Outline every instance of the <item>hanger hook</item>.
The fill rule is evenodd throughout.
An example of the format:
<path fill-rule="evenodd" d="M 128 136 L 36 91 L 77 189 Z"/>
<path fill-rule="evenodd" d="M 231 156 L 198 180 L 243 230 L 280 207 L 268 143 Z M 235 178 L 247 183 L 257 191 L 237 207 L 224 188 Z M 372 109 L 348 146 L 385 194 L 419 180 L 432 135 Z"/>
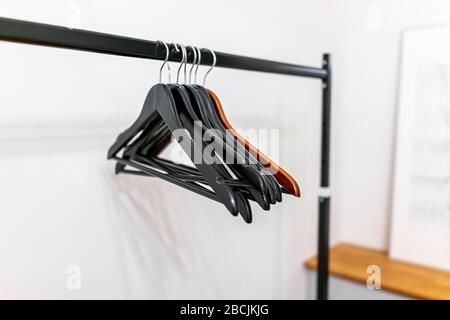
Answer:
<path fill-rule="evenodd" d="M 194 75 L 194 82 L 196 85 L 197 81 L 197 73 L 199 66 L 201 63 L 201 50 L 197 47 L 194 48 L 198 51 L 198 58 L 196 67 Z"/>
<path fill-rule="evenodd" d="M 179 46 L 181 47 L 182 57 L 180 63 L 180 65 L 177 71 L 177 83 L 179 83 L 179 76 L 181 69 L 183 66 L 184 64 L 184 72 L 185 84 L 186 82 L 186 73 L 187 55 L 186 48 L 183 44 L 175 43 L 174 45 L 177 52 L 178 52 L 181 50 L 177 47 Z"/>
<path fill-rule="evenodd" d="M 188 61 L 186 46 L 182 44 L 181 44 L 183 52 L 184 62 L 184 83 L 187 83 L 187 59 Z"/>
<path fill-rule="evenodd" d="M 181 62 L 180 60 L 180 65 L 177 70 L 176 83 L 179 83 L 179 77 L 180 71 L 182 67 L 183 63 L 184 55 L 182 55 Z M 180 52 L 180 49 L 178 48 L 179 44 L 178 43 L 174 43 L 174 45 L 176 52 Z M 183 53 L 183 51 L 181 52 Z M 181 48 L 181 45 L 180 46 Z"/>
<path fill-rule="evenodd" d="M 216 56 L 214 51 L 210 49 L 206 48 L 206 49 L 210 51 L 213 57 L 213 63 L 207 72 L 205 73 L 203 81 L 203 86 L 205 86 L 206 80 L 206 78 L 208 75 L 212 70 L 215 67 L 216 63 Z"/>
<path fill-rule="evenodd" d="M 192 72 L 197 62 L 197 52 L 195 48 L 196 47 L 188 46 L 192 49 L 193 53 L 194 56 L 192 65 L 189 72 L 189 84 L 191 84 Z"/>
<path fill-rule="evenodd" d="M 171 80 L 171 76 L 170 65 L 168 62 L 169 58 L 169 50 L 168 45 L 164 42 L 160 40 L 159 40 L 156 42 L 162 44 L 165 46 L 166 52 L 166 56 L 164 61 L 160 68 L 159 79 L 160 84 L 162 81 L 162 72 L 165 65 L 167 64 L 169 80 L 169 84 Z"/>

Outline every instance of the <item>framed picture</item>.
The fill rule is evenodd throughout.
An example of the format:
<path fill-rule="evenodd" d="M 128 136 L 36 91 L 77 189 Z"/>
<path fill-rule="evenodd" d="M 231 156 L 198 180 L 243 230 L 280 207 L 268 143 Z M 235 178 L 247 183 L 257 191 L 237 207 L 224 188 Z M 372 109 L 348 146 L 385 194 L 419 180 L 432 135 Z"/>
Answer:
<path fill-rule="evenodd" d="M 433 267 L 450 270 L 450 40 L 450 25 L 407 30 L 404 34 L 402 46 L 396 150 L 393 191 L 391 235 L 390 244 L 390 257 Z"/>

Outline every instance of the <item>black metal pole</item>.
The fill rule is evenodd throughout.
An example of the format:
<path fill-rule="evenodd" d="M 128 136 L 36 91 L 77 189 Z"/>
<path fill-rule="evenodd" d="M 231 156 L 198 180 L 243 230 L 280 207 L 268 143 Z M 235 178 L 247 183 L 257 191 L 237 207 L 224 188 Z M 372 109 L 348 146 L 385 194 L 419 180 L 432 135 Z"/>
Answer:
<path fill-rule="evenodd" d="M 329 173 L 330 161 L 330 146 L 331 112 L 331 64 L 330 54 L 324 54 L 323 59 L 323 67 L 327 74 L 326 78 L 322 79 L 322 97 L 321 150 L 321 165 L 320 188 L 321 193 L 319 196 L 318 246 L 317 282 L 317 300 L 328 300 L 329 259 L 329 231 L 330 209 Z"/>
<path fill-rule="evenodd" d="M 45 46 L 124 56 L 160 60 L 164 60 L 166 55 L 165 46 L 155 41 L 144 40 L 84 30 L 72 29 L 64 27 L 0 17 L 0 40 Z M 216 67 L 230 68 L 307 77 L 324 79 L 327 72 L 321 68 L 305 66 L 224 53 L 215 51 L 217 59 Z M 210 66 L 213 61 L 211 52 L 207 49 L 202 49 L 202 55 L 201 64 Z M 173 44 L 170 44 L 170 61 L 180 61 L 182 57 L 181 50 L 177 52 Z M 193 62 L 193 51 L 192 47 L 188 47 L 188 62 Z"/>

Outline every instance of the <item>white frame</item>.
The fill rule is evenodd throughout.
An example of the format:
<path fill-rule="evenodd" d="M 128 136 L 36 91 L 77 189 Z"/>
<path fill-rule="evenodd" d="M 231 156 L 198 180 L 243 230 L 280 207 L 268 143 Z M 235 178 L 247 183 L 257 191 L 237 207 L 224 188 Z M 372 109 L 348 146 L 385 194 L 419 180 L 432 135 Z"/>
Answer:
<path fill-rule="evenodd" d="M 440 63 L 450 66 L 450 24 L 432 27 L 410 29 L 404 32 L 403 37 L 399 92 L 396 145 L 395 169 L 393 179 L 392 218 L 391 223 L 390 246 L 389 254 L 393 258 L 408 261 L 419 264 L 450 270 L 450 224 L 445 232 L 438 231 L 426 223 L 419 226 L 413 226 L 411 222 L 410 207 L 412 167 L 412 156 L 414 138 L 413 134 L 416 122 L 415 115 L 415 108 L 419 65 Z"/>

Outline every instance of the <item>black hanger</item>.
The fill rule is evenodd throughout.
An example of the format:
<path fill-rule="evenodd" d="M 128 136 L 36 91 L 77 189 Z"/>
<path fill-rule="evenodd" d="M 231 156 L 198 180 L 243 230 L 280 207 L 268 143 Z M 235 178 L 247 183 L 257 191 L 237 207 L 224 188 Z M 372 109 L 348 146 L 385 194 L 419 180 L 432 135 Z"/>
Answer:
<path fill-rule="evenodd" d="M 178 111 L 179 117 L 184 128 L 186 128 L 191 136 L 194 136 L 194 120 L 189 114 L 187 110 L 191 105 L 189 97 L 182 86 L 175 84 L 169 84 L 168 86 L 171 90 L 172 94 L 176 101 L 176 106 Z M 236 195 L 240 202 L 238 204 L 238 210 L 241 215 L 246 222 L 249 223 L 252 221 L 252 217 L 250 204 L 248 202 L 241 192 L 239 188 L 235 188 L 231 187 L 234 191 Z M 234 179 L 227 171 L 225 166 L 216 163 L 217 159 L 210 164 L 204 164 L 213 168 L 221 175 L 222 183 L 227 183 L 223 180 L 229 180 Z M 202 140 L 203 146 L 200 156 L 198 159 L 202 159 L 202 163 L 204 162 L 203 157 L 203 150 L 207 147 L 207 143 Z M 204 132 L 200 132 L 202 138 Z M 216 158 L 214 154 L 213 157 Z M 193 156 L 193 161 L 195 160 Z"/>
<path fill-rule="evenodd" d="M 227 166 L 238 179 L 244 181 L 244 183 L 252 185 L 254 187 L 245 189 L 251 194 L 253 199 L 266 211 L 270 208 L 268 200 L 266 196 L 267 190 L 266 186 L 259 172 L 250 166 L 231 163 L 226 165 L 220 166 L 225 169 L 224 176 L 228 175 L 229 180 L 232 178 L 225 168 Z M 177 91 L 183 98 L 186 103 L 187 110 L 194 121 L 198 121 L 201 125 L 204 133 L 208 128 L 204 126 L 204 122 L 194 111 L 198 106 L 193 107 L 199 102 L 195 100 L 190 96 L 188 91 L 185 86 L 177 85 L 169 85 L 172 89 Z M 235 150 L 224 142 L 222 145 L 224 149 L 232 157 Z M 220 138 L 218 137 L 210 137 L 213 138 Z M 222 159 L 218 159 L 221 160 L 225 163 Z"/>
<path fill-rule="evenodd" d="M 267 182 L 274 192 L 272 201 L 276 201 L 281 202 L 282 198 L 282 193 L 281 188 L 273 175 L 269 171 L 265 170 L 262 164 L 237 141 L 236 148 L 238 154 L 244 156 L 247 163 L 250 163 L 257 168 L 257 171 L 264 172 L 263 177 Z M 205 88 L 199 85 L 191 86 L 199 95 L 205 102 L 202 106 L 203 116 L 210 122 L 210 126 L 212 126 L 223 132 L 223 135 L 229 135 L 229 132 L 223 126 L 217 115 L 216 110 L 210 97 L 208 93 Z M 231 139 L 234 140 L 232 136 Z"/>
<path fill-rule="evenodd" d="M 196 146 L 194 142 L 181 123 L 173 96 L 168 87 L 162 84 L 157 84 L 150 89 L 140 114 L 132 126 L 119 135 L 116 141 L 110 148 L 108 152 L 108 159 L 114 158 L 117 161 L 127 165 L 129 160 L 117 157 L 117 155 L 122 148 L 142 131 L 148 123 L 154 123 L 160 116 L 171 132 L 178 129 L 186 133 L 182 138 L 191 141 L 191 145 L 194 152 L 202 152 L 202 149 Z M 238 215 L 238 206 L 246 208 L 248 204 L 244 203 L 242 194 L 236 193 L 223 181 L 223 177 L 214 170 L 214 168 L 206 164 L 200 163 L 195 165 L 204 178 L 208 185 L 212 188 L 220 202 L 224 204 L 233 215 Z M 198 189 L 193 190 L 189 185 L 181 185 L 181 182 L 176 184 L 198 193 Z M 185 150 L 190 156 L 194 163 L 194 154 L 189 150 Z M 187 118 L 185 114 L 181 113 L 180 116 Z M 141 165 L 139 165 L 140 170 L 144 171 Z M 130 164 L 137 165 L 132 162 Z M 166 177 L 166 180 L 171 179 Z"/>
<path fill-rule="evenodd" d="M 242 180 L 242 176 L 245 177 L 258 187 L 261 192 L 257 192 L 257 190 L 250 189 L 244 190 L 251 194 L 246 196 L 250 199 L 256 200 L 265 211 L 269 209 L 269 198 L 271 203 L 275 203 L 273 192 L 270 192 L 268 197 L 266 196 L 267 190 L 267 184 L 270 185 L 267 181 L 267 177 L 262 177 L 259 172 L 254 166 L 249 166 L 245 164 L 241 165 L 236 165 L 236 167 L 232 164 L 227 167 L 232 170 L 236 177 Z M 180 94 L 189 113 L 194 120 L 199 120 L 188 100 L 185 90 L 182 86 L 173 84 L 168 86 L 173 90 L 178 90 Z M 149 135 L 147 133 L 139 143 L 127 150 L 127 156 L 132 156 L 137 152 L 139 148 L 138 144 L 142 145 Z M 227 170 L 223 167 L 217 166 L 216 170 L 229 179 L 232 178 L 228 174 Z M 151 146 L 146 146 L 144 153 L 147 157 L 157 153 L 153 151 Z M 234 153 L 234 149 L 224 144 L 229 153 Z M 183 47 L 183 61 L 186 55 Z M 195 104 L 195 99 L 190 100 Z M 158 145 L 153 142 L 153 146 Z M 178 70 L 180 70 L 182 64 L 181 64 Z M 119 164 L 116 166 L 122 166 L 123 165 Z M 272 185 L 270 189 L 274 188 Z M 200 100 L 199 103 L 203 103 Z M 240 162 L 244 164 L 244 161 Z M 120 168 L 116 171 L 120 171 Z M 177 78 L 178 80 L 178 73 Z"/>
<path fill-rule="evenodd" d="M 123 154 L 123 158 L 137 160 L 153 166 L 157 166 L 169 173 L 182 179 L 188 179 L 192 181 L 200 182 L 204 182 L 204 180 L 200 175 L 192 176 L 193 168 L 172 163 L 169 168 L 170 161 L 166 161 L 165 163 L 161 161 L 153 162 L 148 154 L 143 157 L 138 155 L 142 143 L 147 140 L 147 137 L 152 137 L 152 131 L 159 131 L 160 125 L 155 123 L 155 128 L 150 128 L 150 126 L 154 124 L 148 124 L 138 139 L 134 139 L 132 144 L 129 145 Z M 225 180 L 223 181 L 233 187 L 241 187 L 235 190 L 235 192 L 240 191 L 250 199 L 261 202 L 261 195 L 249 185 L 238 181 L 233 181 L 226 171 L 223 170 L 219 172 Z M 245 198 L 238 194 L 239 201 L 239 206 L 238 210 L 241 214 L 246 222 L 251 222 L 252 220 L 250 208 L 249 204 L 247 204 Z M 185 107 L 185 104 L 189 104 L 187 94 L 184 101 L 180 101 L 181 97 L 175 91 L 175 100 L 177 108 Z M 116 172 L 127 172 L 123 163 L 118 163 L 116 166 Z M 172 90 L 176 90 L 176 85 L 168 85 Z M 212 164 L 216 170 L 220 169 L 220 165 Z M 191 175 L 187 178 L 186 173 Z M 187 168 L 190 172 L 186 172 Z M 191 131 L 191 136 L 194 134 Z"/>
<path fill-rule="evenodd" d="M 231 180 L 232 178 L 223 166 L 223 165 L 212 164 L 221 175 L 225 178 L 227 183 L 236 187 L 249 199 L 257 202 L 263 209 L 268 210 L 269 208 L 269 202 L 267 197 L 250 185 L 248 181 L 239 181 Z M 128 147 L 124 152 L 124 158 L 133 159 L 137 159 L 139 153 L 148 159 L 157 154 L 157 152 L 152 152 L 152 149 L 145 145 L 145 143 L 151 143 L 154 138 L 152 134 L 152 129 L 148 130 L 149 125 L 142 133 L 140 138 L 134 140 L 133 144 Z M 176 93 L 183 101 L 184 107 L 187 109 L 192 109 L 187 92 L 181 85 L 169 84 L 168 86 L 173 91 L 179 91 Z M 171 174 L 183 174 L 190 173 L 185 170 L 190 167 L 180 168 L 178 164 L 172 164 L 170 169 Z M 116 172 L 119 172 L 125 168 L 123 164 L 119 163 L 116 166 Z M 141 154 L 139 150 L 143 148 L 147 151 Z M 163 170 L 168 170 L 168 168 L 164 166 Z M 260 174 L 256 170 L 253 174 Z M 201 177 L 197 177 L 197 181 L 200 181 Z M 248 216 L 243 219 L 248 220 Z M 157 129 L 153 129 L 153 131 L 157 131 Z M 159 161 L 159 165 L 161 165 L 161 161 Z M 142 161 L 142 157 L 139 159 Z M 200 120 L 196 118 L 195 120 Z M 158 140 L 163 140 L 163 138 Z"/>
<path fill-rule="evenodd" d="M 199 85 L 189 86 L 185 85 L 186 89 L 193 95 L 193 98 L 197 100 L 198 112 L 200 114 L 203 121 L 209 128 L 213 128 L 223 133 L 217 138 L 222 138 L 224 144 L 230 141 L 234 141 L 233 137 L 228 139 L 226 138 L 229 134 L 223 127 L 219 121 L 214 121 L 217 117 L 215 110 L 209 97 L 204 95 L 208 93 Z M 266 187 L 268 191 L 270 203 L 274 204 L 277 200 L 281 201 L 281 191 L 279 188 L 278 184 L 273 183 L 270 179 L 270 175 L 261 175 L 261 169 L 256 166 L 258 162 L 253 156 L 238 146 L 236 148 L 230 147 L 237 157 L 233 160 L 239 163 L 244 163 L 246 164 L 235 165 L 239 168 L 250 168 L 246 170 L 252 169 L 254 173 Z"/>
<path fill-rule="evenodd" d="M 265 170 L 263 164 L 258 161 L 255 162 L 259 164 L 260 170 L 264 170 L 266 172 L 265 177 L 268 181 L 269 193 L 272 185 L 274 193 L 271 193 L 271 201 L 272 205 L 276 201 L 282 201 L 282 189 L 273 175 Z M 218 120 L 218 117 L 216 113 L 216 109 L 213 104 L 208 94 L 205 89 L 197 85 L 192 86 L 196 88 L 198 87 L 201 88 L 200 93 L 205 98 L 206 104 L 210 106 L 211 114 L 213 114 L 213 117 Z M 209 70 L 206 73 L 203 80 L 203 84 L 205 84 L 206 77 L 211 71 L 214 67 L 216 63 L 216 56 L 214 51 L 210 50 L 213 57 L 213 63 Z M 191 47 L 193 51 L 194 57 L 194 62 L 196 59 L 197 53 L 198 51 L 198 61 L 197 68 L 201 61 L 201 51 L 197 48 Z M 253 157 L 252 153 L 246 153 L 245 146 L 241 145 L 239 140 L 237 144 L 239 150 L 239 146 L 242 146 L 243 154 L 246 155 L 248 161 L 248 157 Z M 221 128 L 222 126 L 221 121 L 216 121 Z M 255 163 L 254 161 L 250 163 Z M 194 67 L 195 61 L 193 65 Z"/>
<path fill-rule="evenodd" d="M 171 133 L 169 129 L 162 119 L 161 117 L 155 117 L 147 122 L 141 132 L 136 136 L 131 138 L 128 145 L 122 154 L 122 158 L 130 159 L 130 155 L 134 153 L 137 149 L 141 143 L 140 140 L 145 140 L 145 143 L 154 150 L 155 150 L 155 154 L 159 154 L 162 150 L 163 146 L 167 145 L 171 138 Z M 125 167 L 124 163 L 117 162 L 115 168 L 115 173 L 120 173 Z M 130 131 L 130 136 L 132 133 Z"/>
<path fill-rule="evenodd" d="M 161 158 L 157 158 L 153 156 L 148 149 L 149 145 L 146 145 L 148 139 L 149 144 L 154 140 L 158 140 L 158 139 L 151 131 L 146 128 L 142 133 L 140 138 L 135 139 L 124 149 L 122 157 L 126 159 L 134 159 L 142 162 L 146 162 L 155 167 L 157 167 L 173 174 L 178 175 L 184 179 L 186 179 L 186 175 L 190 175 L 195 176 L 195 180 L 193 177 L 191 180 L 200 182 L 204 180 L 200 173 L 193 167 L 172 162 L 172 161 Z M 240 181 L 232 180 L 224 180 L 230 185 L 244 188 L 248 188 L 252 186 Z M 127 166 L 121 163 L 116 163 L 116 173 L 125 172 L 129 172 L 123 168 Z M 156 146 L 157 150 L 163 149 L 161 146 Z M 147 151 L 144 152 L 140 151 L 141 147 L 142 148 Z M 165 137 L 159 140 L 165 140 Z M 137 172 L 133 172 L 133 174 L 138 174 Z M 160 142 L 165 145 L 167 143 Z M 158 150 L 155 154 L 159 154 Z M 170 130 L 169 132 L 169 139 L 170 137 Z"/>

